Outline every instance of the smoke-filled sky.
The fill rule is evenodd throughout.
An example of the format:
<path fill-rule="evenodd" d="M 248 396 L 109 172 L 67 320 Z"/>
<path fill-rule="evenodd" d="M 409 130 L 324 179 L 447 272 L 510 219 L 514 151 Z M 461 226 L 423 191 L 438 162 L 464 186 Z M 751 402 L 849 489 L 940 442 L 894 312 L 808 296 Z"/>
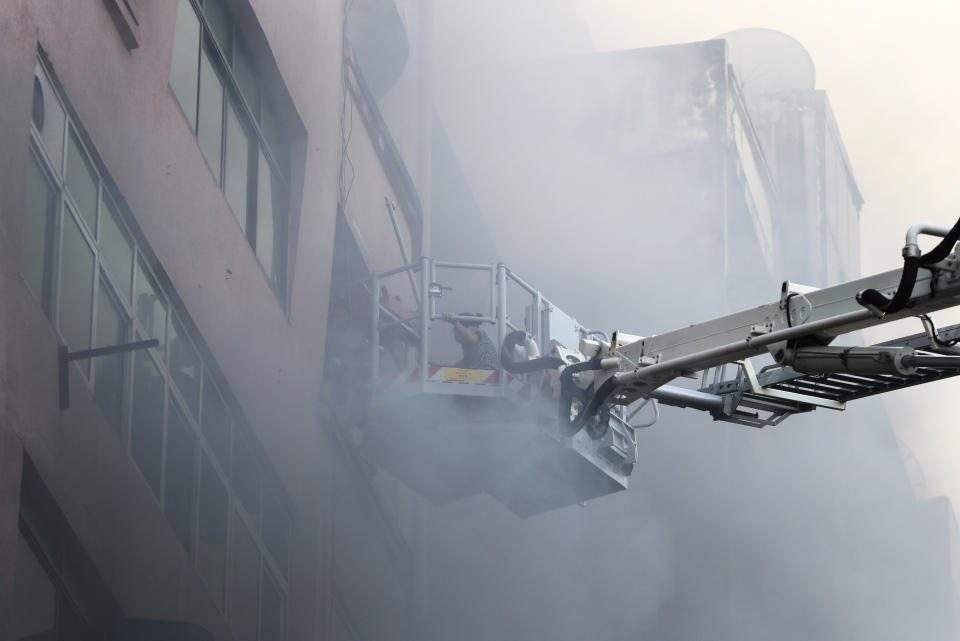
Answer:
<path fill-rule="evenodd" d="M 960 214 L 960 155 L 960 117 L 957 113 L 960 91 L 956 67 L 960 57 L 960 12 L 953 3 L 925 0 L 918 2 L 805 0 L 801 1 L 737 0 L 722 3 L 709 0 L 683 0 L 679 2 L 637 2 L 633 0 L 579 0 L 577 11 L 599 50 L 620 49 L 701 40 L 739 28 L 764 27 L 780 30 L 796 38 L 807 48 L 816 66 L 818 88 L 827 91 L 865 202 L 861 217 L 862 268 L 865 274 L 897 267 L 905 229 L 920 220 L 950 225 Z M 960 504 L 960 439 L 949 400 L 956 395 L 960 382 L 952 380 L 894 394 L 886 400 L 899 436 L 921 463 L 929 493 L 950 495 L 955 506 Z M 917 323 L 867 335 L 872 341 L 922 330 Z M 946 324 L 960 321 L 958 315 L 943 313 L 936 319 Z"/>
<path fill-rule="evenodd" d="M 942 522 L 931 513 L 941 502 L 913 503 L 892 437 L 877 416 L 884 400 L 856 402 L 844 415 L 822 411 L 792 418 L 785 428 L 758 431 L 712 422 L 700 413 L 667 410 L 658 428 L 643 432 L 639 460 L 629 491 L 522 520 L 477 496 L 431 510 L 425 536 L 430 550 L 431 621 L 441 638 L 666 638 L 767 639 L 855 638 L 854 629 L 870 638 L 932 638 L 950 628 L 931 613 L 953 611 L 926 603 L 953 598 L 943 569 Z M 680 321 L 669 315 L 668 289 L 708 290 L 701 272 L 682 261 L 665 267 L 662 278 L 624 269 L 622 278 L 584 284 L 577 274 L 561 276 L 566 248 L 581 249 L 576 234 L 598 222 L 597 211 L 623 215 L 617 234 L 642 236 L 670 214 L 637 199 L 629 161 L 603 159 L 612 149 L 630 149 L 630 132 L 590 112 L 599 104 L 576 76 L 542 74 L 534 84 L 518 80 L 530 59 L 706 40 L 736 29 L 762 27 L 784 31 L 806 45 L 817 68 L 817 87 L 828 92 L 866 204 L 862 214 L 864 272 L 898 267 L 903 231 L 918 219 L 952 223 L 950 165 L 952 101 L 935 78 L 949 78 L 950 30 L 942 11 L 906 16 L 874 6 L 836 8 L 823 0 L 775 8 L 759 1 L 647 3 L 623 0 L 436 0 L 431 3 L 434 93 L 442 121 L 477 205 L 499 238 L 496 259 L 503 259 L 563 308 L 589 325 L 646 335 L 723 312 L 704 297 L 688 296 Z M 960 498 L 960 474 L 953 480 L 950 461 L 960 461 L 960 438 L 953 439 L 936 403 L 921 404 L 920 399 L 944 398 L 960 383 L 953 381 L 898 395 L 888 403 L 902 439 L 923 463 L 929 492 Z M 537 127 L 573 113 L 596 117 L 596 137 L 587 123 L 576 135 L 552 136 Z M 704 193 L 697 170 L 689 169 L 664 191 Z M 620 74 L 611 96 L 631 100 L 631 74 Z M 485 85 L 483 71 L 498 64 L 511 72 Z M 768 293 L 758 287 L 759 303 L 778 297 L 776 281 Z M 546 242 L 542 236 L 557 229 L 565 242 Z M 548 493 L 554 489 L 546 479 L 531 491 Z M 641 314 L 624 311 L 639 301 L 648 307 Z M 516 142 L 504 154 L 502 141 Z"/>
<path fill-rule="evenodd" d="M 861 216 L 861 261 L 864 275 L 898 267 L 904 232 L 909 225 L 922 220 L 950 225 L 960 213 L 960 182 L 955 178 L 960 172 L 960 120 L 956 113 L 960 90 L 955 66 L 960 57 L 960 13 L 951 2 L 924 0 L 908 4 L 888 1 L 834 0 L 776 1 L 762 0 L 650 2 L 631 0 L 490 0 L 485 3 L 434 3 L 439 24 L 447 21 L 446 13 L 466 15 L 474 30 L 437 31 L 440 50 L 457 53 L 445 59 L 460 65 L 464 59 L 545 57 L 596 50 L 617 50 L 704 40 L 737 29 L 759 27 L 781 30 L 805 45 L 816 67 L 816 86 L 828 94 L 865 203 Z M 905 451 L 912 451 L 921 464 L 928 494 L 947 494 L 960 506 L 960 435 L 955 432 L 948 400 L 960 382 L 951 380 L 897 393 L 879 402 L 887 403 Z M 922 331 L 918 323 L 898 323 L 866 334 L 870 342 Z M 960 322 L 960 313 L 943 312 L 935 319 L 942 325 Z M 435 62 L 442 73 L 445 58 Z"/>

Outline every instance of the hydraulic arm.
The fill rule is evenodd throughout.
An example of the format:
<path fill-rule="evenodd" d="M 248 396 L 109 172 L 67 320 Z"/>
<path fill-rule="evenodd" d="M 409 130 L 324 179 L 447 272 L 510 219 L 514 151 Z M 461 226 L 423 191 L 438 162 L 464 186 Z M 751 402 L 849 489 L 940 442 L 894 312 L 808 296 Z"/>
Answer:
<path fill-rule="evenodd" d="M 664 403 L 708 411 L 716 418 L 757 425 L 775 423 L 790 414 L 819 407 L 842 409 L 846 400 L 960 373 L 960 349 L 952 348 L 951 339 L 937 334 L 928 313 L 960 305 L 960 260 L 954 247 L 960 237 L 960 220 L 951 228 L 923 223 L 910 228 L 903 251 L 904 267 L 820 290 L 784 281 L 777 301 L 659 335 L 640 336 L 614 332 L 610 341 L 582 337 L 578 346 L 554 345 L 549 355 L 543 357 L 522 331 L 507 336 L 501 355 L 504 368 L 513 373 L 549 370 L 559 407 L 557 419 L 560 432 L 573 435 L 585 427 L 595 439 L 607 433 L 610 425 L 630 425 L 624 407 L 654 398 Z M 834 339 L 847 333 L 908 317 L 920 317 L 924 334 L 877 346 L 834 346 Z M 922 255 L 916 242 L 921 234 L 943 237 L 932 251 Z M 698 391 L 668 384 L 679 377 L 695 377 L 699 374 L 703 383 Z M 749 359 L 766 354 L 773 363 L 757 373 Z M 734 380 L 723 379 L 728 365 L 736 373 Z M 763 418 L 749 408 L 766 411 L 772 418 Z"/>

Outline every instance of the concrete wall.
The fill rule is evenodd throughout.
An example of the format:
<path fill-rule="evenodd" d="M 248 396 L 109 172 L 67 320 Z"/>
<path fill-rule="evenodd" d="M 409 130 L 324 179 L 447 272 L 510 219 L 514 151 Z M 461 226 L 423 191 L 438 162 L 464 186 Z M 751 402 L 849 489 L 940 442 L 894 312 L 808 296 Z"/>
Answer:
<path fill-rule="evenodd" d="M 79 370 L 71 366 L 72 407 L 62 412 L 57 406 L 57 334 L 18 273 L 34 65 L 41 48 L 110 178 L 126 202 L 145 243 L 155 254 L 159 276 L 177 296 L 204 344 L 200 350 L 217 363 L 265 459 L 292 503 L 287 630 L 288 639 L 324 638 L 332 628 L 333 487 L 338 468 L 350 470 L 327 425 L 318 417 L 340 160 L 340 110 L 344 95 L 341 71 L 341 1 L 257 0 L 228 3 L 249 32 L 262 31 L 303 128 L 292 142 L 288 307 L 279 302 L 204 162 L 201 152 L 168 84 L 177 0 L 134 3 L 139 23 L 139 47 L 128 51 L 102 0 L 30 0 L 0 4 L 0 136 L 0 254 L 0 588 L 0 630 L 6 629 L 16 546 L 19 477 L 23 453 L 28 455 L 127 616 L 196 621 L 220 639 L 232 638 L 228 628 L 129 455 L 105 423 Z M 382 200 L 393 193 L 376 157 L 361 147 L 367 134 L 358 120 L 354 147 L 364 195 L 378 194 L 379 208 L 356 199 L 357 217 L 380 215 L 387 246 L 393 236 Z M 366 247 L 378 260 L 388 255 L 380 237 Z M 374 532 L 365 547 L 388 545 L 383 532 Z M 362 499 L 357 510 L 369 509 Z"/>

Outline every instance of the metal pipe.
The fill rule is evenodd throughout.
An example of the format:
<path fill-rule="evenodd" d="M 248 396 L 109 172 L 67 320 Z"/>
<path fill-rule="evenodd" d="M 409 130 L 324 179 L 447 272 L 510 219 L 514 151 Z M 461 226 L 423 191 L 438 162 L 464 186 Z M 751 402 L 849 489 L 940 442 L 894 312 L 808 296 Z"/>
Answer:
<path fill-rule="evenodd" d="M 538 345 L 543 345 L 546 350 L 547 343 L 542 335 L 541 328 L 542 303 L 543 299 L 539 290 L 535 293 L 534 309 L 532 315 L 532 326 L 530 332 L 535 338 Z"/>
<path fill-rule="evenodd" d="M 498 300 L 499 301 L 497 313 L 498 327 L 498 341 L 497 345 L 503 345 L 507 333 L 506 328 L 507 291 L 506 270 L 505 266 L 502 262 L 497 264 Z M 506 385 L 506 373 L 501 362 L 499 379 L 501 390 L 504 390 Z"/>
<path fill-rule="evenodd" d="M 507 272 L 508 276 L 522 288 L 526 290 L 529 294 L 536 294 L 536 290 L 522 279 L 515 274 L 514 272 L 507 268 Z"/>
<path fill-rule="evenodd" d="M 764 347 L 774 343 L 810 335 L 822 330 L 857 322 L 874 316 L 870 310 L 862 309 L 807 323 L 803 325 L 782 329 L 758 336 L 745 338 L 728 344 L 678 357 L 653 365 L 615 375 L 619 385 L 624 386 L 651 379 L 656 376 L 669 374 L 687 369 L 697 370 L 735 360 L 752 352 L 762 352 Z"/>
<path fill-rule="evenodd" d="M 494 316 L 496 315 L 496 311 L 498 299 L 497 288 L 497 272 L 492 268 L 490 269 L 489 288 L 490 299 L 489 302 L 490 306 L 489 309 L 489 315 Z"/>
<path fill-rule="evenodd" d="M 429 332 L 433 298 L 429 292 L 431 277 L 430 259 L 426 257 L 421 257 L 421 290 L 423 294 L 420 307 L 420 337 L 419 370 L 419 378 L 422 392 L 424 390 L 427 377 Z"/>
<path fill-rule="evenodd" d="M 404 318 L 396 318 L 394 319 L 379 325 L 379 329 L 382 331 L 397 325 L 403 325 L 405 329 L 410 330 L 413 334 L 417 334 L 409 323 L 418 319 L 419 313 L 417 315 Z"/>
<path fill-rule="evenodd" d="M 465 321 L 475 323 L 497 323 L 499 319 L 495 316 L 483 316 L 461 315 L 450 315 L 450 320 Z M 441 317 L 435 314 L 431 316 L 431 320 Z"/>
<path fill-rule="evenodd" d="M 922 255 L 918 243 L 918 239 L 919 235 L 923 234 L 940 237 L 946 237 L 951 231 L 950 227 L 925 222 L 921 222 L 913 225 L 907 230 L 905 244 L 902 253 L 904 257 L 916 257 Z"/>
<path fill-rule="evenodd" d="M 626 424 L 632 429 L 638 429 L 650 427 L 657 423 L 660 417 L 659 401 L 654 398 L 648 397 L 641 402 L 638 407 L 629 414 L 625 420 Z M 634 424 L 630 422 L 636 414 L 637 415 L 648 403 L 651 403 L 654 411 L 653 416 L 651 419 L 643 423 Z"/>
<path fill-rule="evenodd" d="M 925 367 L 941 369 L 960 369 L 960 356 L 929 355 L 921 354 L 915 354 L 913 355 L 905 355 L 902 359 L 903 365 L 909 367 Z"/>
<path fill-rule="evenodd" d="M 931 317 L 926 314 L 922 314 L 918 317 L 921 321 L 928 339 L 929 345 L 928 351 L 940 354 L 949 355 L 960 355 L 960 349 L 952 345 L 942 342 L 939 337 L 935 326 Z"/>
<path fill-rule="evenodd" d="M 393 269 L 375 274 L 377 278 L 381 279 L 406 271 L 415 271 L 419 270 L 419 264 L 410 264 L 404 265 Z M 369 280 L 368 278 L 358 282 L 363 282 Z"/>
<path fill-rule="evenodd" d="M 723 400 L 721 396 L 674 386 L 665 385 L 658 388 L 646 396 L 668 405 L 679 407 L 688 407 L 708 411 L 722 409 Z"/>
<path fill-rule="evenodd" d="M 433 266 L 444 268 L 453 268 L 477 270 L 490 270 L 492 266 L 488 264 L 481 264 L 461 263 L 453 262 L 435 261 Z"/>
<path fill-rule="evenodd" d="M 409 264 L 409 255 L 406 249 L 398 221 L 396 215 L 396 205 L 394 201 L 388 197 L 385 197 L 385 202 L 392 224 L 401 254 L 402 259 L 404 264 Z M 408 270 L 407 272 L 412 294 L 416 305 L 419 305 L 420 297 L 418 294 L 416 284 L 412 272 Z"/>
<path fill-rule="evenodd" d="M 372 279 L 372 288 L 371 297 L 372 305 L 371 334 L 371 347 L 372 351 L 371 364 L 371 390 L 376 390 L 379 384 L 380 346 L 380 332 L 379 328 L 380 308 L 380 281 L 379 277 L 375 275 Z"/>

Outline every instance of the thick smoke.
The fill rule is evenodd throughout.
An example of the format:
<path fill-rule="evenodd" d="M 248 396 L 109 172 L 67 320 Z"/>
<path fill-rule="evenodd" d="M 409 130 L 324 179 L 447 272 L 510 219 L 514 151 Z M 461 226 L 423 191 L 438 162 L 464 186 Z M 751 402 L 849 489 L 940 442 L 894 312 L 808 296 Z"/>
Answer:
<path fill-rule="evenodd" d="M 464 486 L 436 505 L 423 501 L 418 536 L 418 591 L 425 639 L 502 639 L 948 639 L 955 634 L 949 548 L 953 517 L 944 501 L 917 501 L 882 405 L 867 399 L 838 415 L 821 410 L 763 430 L 720 423 L 691 411 L 666 410 L 657 426 L 640 432 L 640 459 L 629 490 L 522 520 L 467 482 L 502 456 L 517 458 L 516 440 L 488 438 L 508 425 L 479 421 L 469 406 L 452 404 L 443 412 L 407 421 L 427 433 L 410 454 L 442 461 L 451 431 L 469 433 L 478 469 L 442 470 Z M 434 167 L 432 253 L 444 259 L 507 263 L 569 313 L 593 328 L 653 334 L 776 298 L 778 280 L 809 271 L 807 263 L 765 258 L 752 229 L 726 223 L 708 182 L 715 179 L 698 155 L 685 152 L 716 133 L 709 126 L 723 69 L 710 72 L 710 48 L 665 49 L 651 58 L 622 53 L 584 56 L 591 48 L 571 2 L 433 3 L 429 69 L 436 110 L 433 145 L 458 166 Z M 410 141 L 409 121 L 389 110 L 402 99 L 389 93 L 383 100 L 386 118 Z M 655 91 L 670 86 L 693 86 L 700 100 L 690 105 Z M 469 310 L 469 284 L 448 300 L 454 312 Z M 747 275 L 752 264 L 758 277 L 731 282 L 730 274 Z M 450 255 L 458 247 L 468 247 L 474 256 Z M 408 17 L 424 6 L 410 1 Z M 554 485 L 526 490 L 555 493 Z"/>

